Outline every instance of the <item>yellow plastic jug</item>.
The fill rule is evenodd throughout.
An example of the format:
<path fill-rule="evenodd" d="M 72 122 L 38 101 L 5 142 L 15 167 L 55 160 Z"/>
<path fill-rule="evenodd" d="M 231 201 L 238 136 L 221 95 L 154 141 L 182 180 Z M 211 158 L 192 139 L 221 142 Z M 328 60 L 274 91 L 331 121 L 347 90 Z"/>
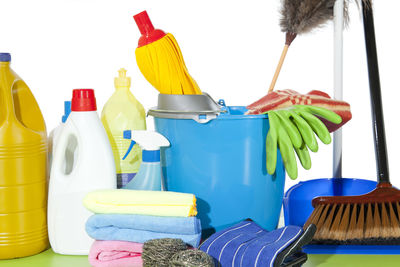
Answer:
<path fill-rule="evenodd" d="M 7 53 L 0 53 L 0 204 L 0 259 L 7 259 L 27 256 L 36 254 L 48 248 L 48 242 L 46 216 L 47 196 L 46 176 L 47 152 L 47 137 L 45 123 L 37 102 L 26 84 L 10 67 L 11 56 Z"/>
<path fill-rule="evenodd" d="M 133 147 L 132 151 L 126 159 L 122 160 L 130 145 L 130 140 L 123 138 L 123 132 L 126 130 L 146 130 L 145 110 L 141 104 L 129 90 L 131 83 L 130 77 L 126 77 L 126 69 L 119 69 L 119 77 L 115 78 L 114 83 L 116 90 L 107 102 L 103 108 L 101 118 L 104 127 L 108 135 L 112 147 L 117 173 L 117 187 L 120 188 L 126 185 L 135 176 L 139 169 L 142 158 L 142 153 L 140 148 L 137 144 Z"/>

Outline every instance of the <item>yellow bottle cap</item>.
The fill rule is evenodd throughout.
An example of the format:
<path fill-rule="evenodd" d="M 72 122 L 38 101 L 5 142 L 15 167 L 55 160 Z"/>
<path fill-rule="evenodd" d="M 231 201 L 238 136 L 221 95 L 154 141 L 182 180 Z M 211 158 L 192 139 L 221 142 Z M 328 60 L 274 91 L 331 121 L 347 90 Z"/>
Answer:
<path fill-rule="evenodd" d="M 126 74 L 127 70 L 123 68 L 122 68 L 118 71 L 119 73 L 119 77 L 116 77 L 114 80 L 114 84 L 117 89 L 123 87 L 127 87 L 129 88 L 131 84 L 131 79 L 130 77 L 126 77 Z"/>

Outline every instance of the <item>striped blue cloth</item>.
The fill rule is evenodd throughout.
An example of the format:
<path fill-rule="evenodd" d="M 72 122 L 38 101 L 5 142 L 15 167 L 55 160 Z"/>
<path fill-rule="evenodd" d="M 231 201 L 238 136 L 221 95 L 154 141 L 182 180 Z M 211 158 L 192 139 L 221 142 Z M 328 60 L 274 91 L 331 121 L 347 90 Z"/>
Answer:
<path fill-rule="evenodd" d="M 201 250 L 211 255 L 218 264 L 223 267 L 227 266 L 232 267 L 251 267 L 272 266 L 278 254 L 293 242 L 302 234 L 302 228 L 297 226 L 289 226 L 269 232 L 263 229 L 252 221 L 243 221 L 233 226 L 214 234 L 207 239 L 200 247 Z"/>

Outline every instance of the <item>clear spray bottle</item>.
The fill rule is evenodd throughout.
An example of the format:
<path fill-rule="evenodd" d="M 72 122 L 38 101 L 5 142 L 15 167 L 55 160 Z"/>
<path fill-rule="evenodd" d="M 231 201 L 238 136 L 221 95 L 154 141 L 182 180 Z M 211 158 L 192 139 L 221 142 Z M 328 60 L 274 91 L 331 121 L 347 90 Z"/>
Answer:
<path fill-rule="evenodd" d="M 160 160 L 160 147 L 166 147 L 171 146 L 169 142 L 164 136 L 157 132 L 137 130 L 135 131 L 128 130 L 123 132 L 124 139 L 130 139 L 131 141 L 130 147 L 123 158 L 123 160 L 127 157 L 136 143 L 142 148 L 142 162 L 139 171 L 131 181 L 123 187 L 123 189 L 146 190 L 150 190 L 157 191 L 164 190 L 164 183 L 162 175 Z"/>

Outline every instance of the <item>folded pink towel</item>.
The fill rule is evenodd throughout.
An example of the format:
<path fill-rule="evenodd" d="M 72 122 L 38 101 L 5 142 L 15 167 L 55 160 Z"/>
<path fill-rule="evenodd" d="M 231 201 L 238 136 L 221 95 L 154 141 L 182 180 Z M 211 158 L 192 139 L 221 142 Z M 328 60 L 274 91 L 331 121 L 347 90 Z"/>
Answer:
<path fill-rule="evenodd" d="M 139 243 L 122 241 L 95 241 L 92 246 L 90 250 L 88 258 L 91 265 L 95 267 L 124 267 L 128 266 L 133 267 L 143 267 L 143 262 L 141 256 L 143 249 L 143 244 Z"/>

